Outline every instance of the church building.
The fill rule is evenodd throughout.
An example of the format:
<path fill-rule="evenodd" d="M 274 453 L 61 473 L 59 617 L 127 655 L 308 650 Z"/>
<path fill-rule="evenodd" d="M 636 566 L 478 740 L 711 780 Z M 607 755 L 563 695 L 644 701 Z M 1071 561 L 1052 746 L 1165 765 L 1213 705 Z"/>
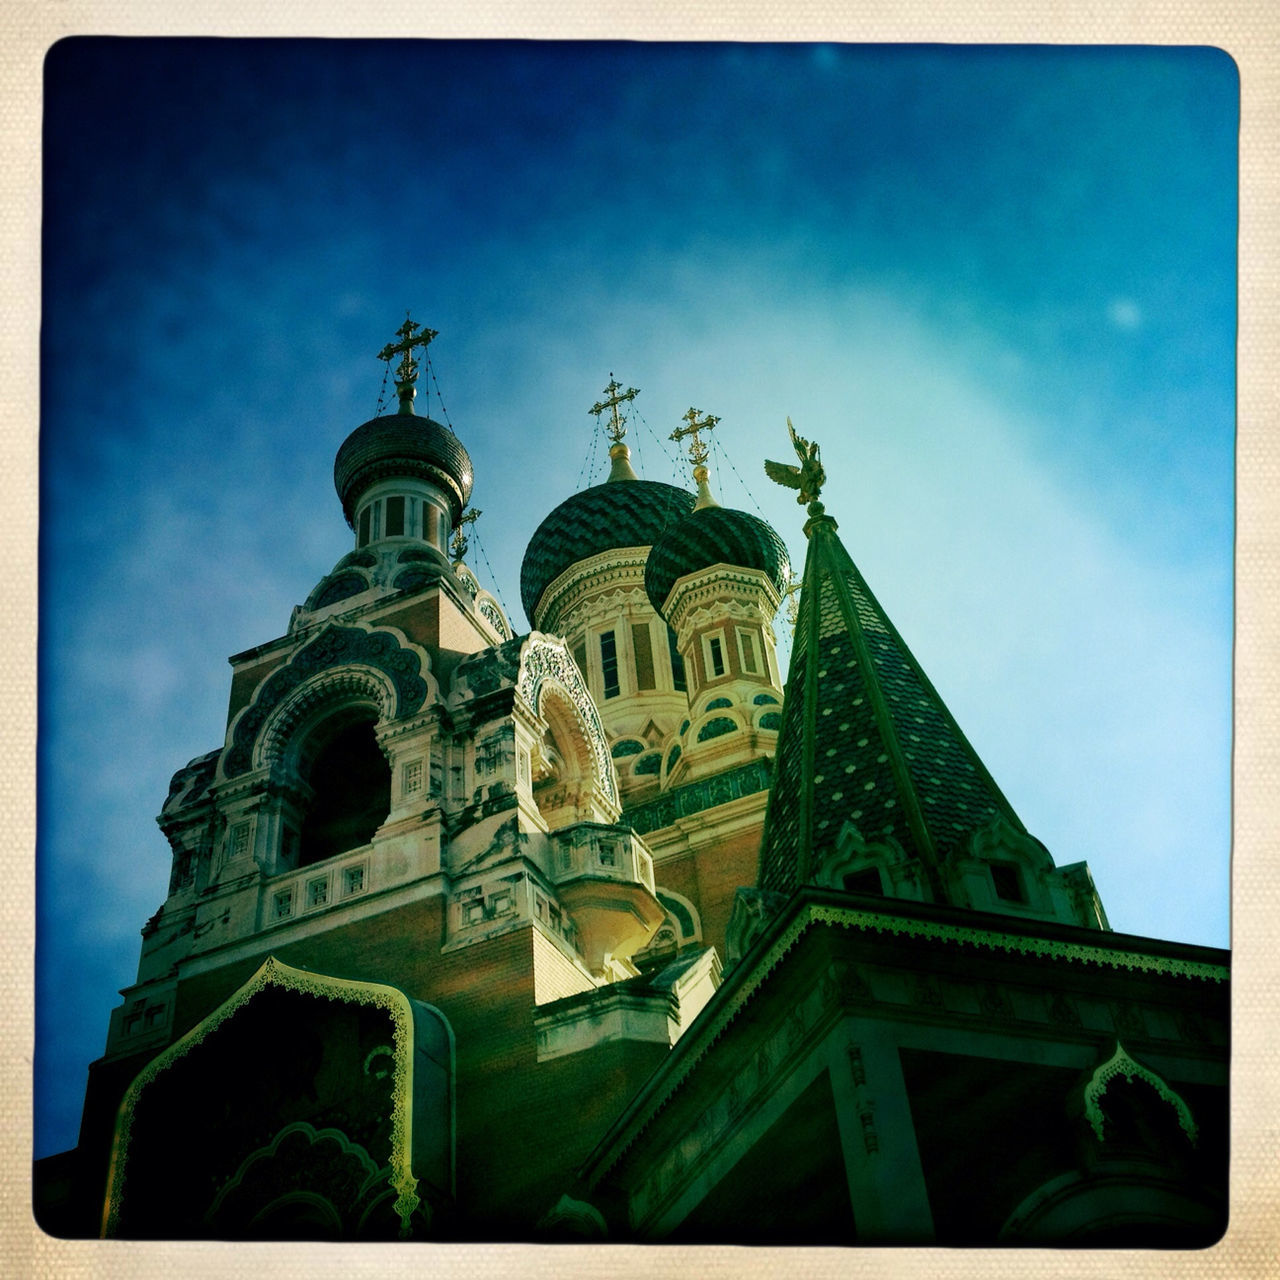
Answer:
<path fill-rule="evenodd" d="M 419 362 L 435 333 L 408 320 L 379 357 L 395 368 L 398 408 L 355 428 L 337 451 L 333 480 L 354 544 L 289 617 L 283 633 L 234 656 L 224 737 L 176 773 L 158 819 L 173 854 L 168 896 L 143 927 L 138 976 L 111 1014 L 104 1056 L 92 1065 L 78 1147 L 36 1164 L 36 1219 L 54 1235 L 140 1238 L 1206 1246 L 1226 1229 L 1229 954 L 1113 932 L 1085 863 L 1057 866 L 984 767 L 843 546 L 818 448 L 789 428 L 795 461 L 765 463 L 769 477 L 797 491 L 807 543 L 788 672 L 780 672 L 775 637 L 792 583 L 785 543 L 762 518 L 718 505 L 709 491 L 707 436 L 718 420 L 691 408 L 672 436 L 690 449 L 692 488 L 642 479 L 632 466 L 624 411 L 637 392 L 612 379 L 592 410 L 610 440 L 608 476 L 557 504 L 531 534 L 519 587 L 531 631 L 521 633 L 467 565 L 472 459 L 452 429 L 414 411 Z"/>

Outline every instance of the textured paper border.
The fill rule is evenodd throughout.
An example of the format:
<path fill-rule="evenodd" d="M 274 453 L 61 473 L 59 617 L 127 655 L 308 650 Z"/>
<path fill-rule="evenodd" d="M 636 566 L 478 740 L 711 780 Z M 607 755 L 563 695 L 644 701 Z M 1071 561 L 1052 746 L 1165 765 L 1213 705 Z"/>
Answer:
<path fill-rule="evenodd" d="M 1280 389 L 1276 250 L 1280 226 L 1280 23 L 1267 0 L 1138 0 L 1134 3 L 1080 6 L 1037 0 L 966 0 L 943 10 L 937 0 L 861 0 L 855 8 L 827 0 L 604 4 L 587 0 L 454 0 L 346 5 L 330 0 L 168 6 L 152 0 L 3 0 L 0 33 L 0 127 L 4 140 L 0 229 L 5 306 L 0 317 L 0 490 L 6 570 L 0 640 L 0 825 L 5 892 L 0 901 L 4 1026 L 0 1114 L 0 1267 L 14 1276 L 193 1277 L 258 1276 L 264 1268 L 285 1277 L 436 1275 L 553 1277 L 676 1276 L 692 1271 L 701 1279 L 775 1276 L 1086 1277 L 1264 1277 L 1280 1271 L 1280 1079 L 1271 1049 L 1280 981 L 1280 880 L 1271 857 L 1280 837 L 1280 742 L 1275 731 L 1280 642 L 1280 446 L 1276 434 Z M 57 39 L 70 34 L 703 39 L 1036 43 L 1208 44 L 1228 51 L 1239 65 L 1242 91 L 1233 884 L 1234 1018 L 1232 1224 L 1221 1245 L 1196 1253 L 632 1247 L 179 1245 L 58 1241 L 39 1232 L 30 1214 L 32 1002 L 34 939 L 34 794 L 40 158 L 41 78 L 44 54 Z"/>

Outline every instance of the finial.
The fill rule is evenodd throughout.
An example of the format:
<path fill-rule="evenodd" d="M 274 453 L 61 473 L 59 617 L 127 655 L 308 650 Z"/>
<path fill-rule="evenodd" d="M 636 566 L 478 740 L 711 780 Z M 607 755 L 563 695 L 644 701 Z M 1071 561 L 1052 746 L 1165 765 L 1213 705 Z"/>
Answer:
<path fill-rule="evenodd" d="M 800 461 L 800 467 L 766 460 L 764 466 L 767 476 L 780 485 L 798 490 L 797 501 L 801 504 L 809 503 L 809 514 L 814 517 L 822 516 L 824 509 L 819 500 L 821 489 L 826 480 L 825 470 L 821 461 L 819 446 L 798 436 L 788 415 L 787 423 L 792 445 Z"/>
<path fill-rule="evenodd" d="M 691 407 L 682 419 L 690 425 L 672 431 L 670 438 L 678 443 L 687 437 L 691 437 L 688 452 L 694 464 L 693 476 L 697 487 L 697 498 L 693 510 L 718 505 L 710 494 L 706 462 L 709 451 L 706 442 L 701 439 L 700 432 L 713 430 L 721 419 L 715 415 L 700 415 L 700 411 Z"/>
<path fill-rule="evenodd" d="M 472 524 L 482 515 L 482 511 L 475 509 L 469 508 L 460 516 L 453 534 L 450 546 L 455 564 L 461 563 L 469 546 L 469 542 L 465 534 L 465 526 Z"/>
<path fill-rule="evenodd" d="M 416 383 L 419 365 L 411 353 L 413 348 L 420 346 L 424 349 L 438 335 L 437 331 L 418 325 L 406 314 L 406 320 L 396 332 L 401 342 L 388 344 L 378 354 L 378 358 L 389 364 L 397 354 L 402 357 L 395 371 L 400 414 L 414 414 L 413 401 L 416 395 Z"/>
<path fill-rule="evenodd" d="M 609 384 L 605 387 L 605 399 L 592 406 L 589 412 L 598 419 L 605 410 L 610 410 L 611 421 L 606 427 L 606 431 L 613 442 L 609 450 L 611 470 L 606 482 L 619 481 L 634 481 L 639 479 L 631 465 L 629 448 L 624 442 L 626 417 L 619 412 L 619 405 L 635 398 L 639 389 L 633 387 L 623 391 L 611 371 Z"/>
<path fill-rule="evenodd" d="M 607 409 L 611 412 L 611 422 L 605 427 L 614 444 L 620 444 L 626 433 L 625 427 L 626 417 L 619 412 L 618 406 L 633 399 L 638 393 L 638 389 L 633 387 L 623 391 L 611 371 L 610 381 L 605 390 L 605 399 L 596 403 L 589 411 L 599 420 L 600 415 Z"/>

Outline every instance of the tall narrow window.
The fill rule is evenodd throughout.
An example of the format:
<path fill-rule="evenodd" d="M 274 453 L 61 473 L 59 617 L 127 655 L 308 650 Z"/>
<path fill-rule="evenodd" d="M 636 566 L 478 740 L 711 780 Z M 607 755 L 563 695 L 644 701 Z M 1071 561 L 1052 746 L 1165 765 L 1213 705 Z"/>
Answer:
<path fill-rule="evenodd" d="M 616 638 L 615 632 L 611 631 L 600 634 L 600 645 L 604 695 L 606 699 L 618 696 L 620 692 Z"/>
<path fill-rule="evenodd" d="M 651 690 L 655 688 L 654 667 L 650 630 L 647 623 L 632 625 L 632 636 L 637 678 L 637 688 L 641 690 Z"/>
<path fill-rule="evenodd" d="M 711 674 L 713 678 L 724 675 L 725 669 L 723 647 L 719 637 L 712 637 L 709 642 L 709 647 Z"/>
<path fill-rule="evenodd" d="M 381 502 L 375 502 L 372 506 L 372 539 L 376 541 L 381 537 Z"/>
<path fill-rule="evenodd" d="M 669 655 L 673 679 L 673 686 L 676 691 L 687 692 L 687 684 L 684 663 L 683 659 L 678 649 L 676 635 L 673 629 L 667 628 Z"/>
<path fill-rule="evenodd" d="M 752 632 L 742 628 L 736 628 L 742 672 L 749 674 L 758 674 L 760 669 L 758 663 L 755 636 Z"/>
<path fill-rule="evenodd" d="M 587 669 L 586 648 L 585 643 L 574 648 L 573 653 L 574 660 L 585 681 L 587 675 Z"/>
<path fill-rule="evenodd" d="M 366 506 L 359 516 L 359 528 L 358 543 L 361 547 L 365 545 L 370 541 L 371 518 L 371 506 Z"/>
<path fill-rule="evenodd" d="M 405 500 L 403 496 L 388 497 L 386 504 L 386 533 L 388 537 L 403 535 L 405 530 Z"/>

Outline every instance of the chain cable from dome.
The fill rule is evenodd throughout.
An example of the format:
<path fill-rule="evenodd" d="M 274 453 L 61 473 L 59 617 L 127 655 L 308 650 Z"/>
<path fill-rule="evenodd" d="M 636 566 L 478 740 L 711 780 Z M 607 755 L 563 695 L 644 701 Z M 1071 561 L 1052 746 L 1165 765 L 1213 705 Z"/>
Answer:
<path fill-rule="evenodd" d="M 718 460 L 722 458 L 739 482 L 750 501 L 762 518 L 767 518 L 754 493 L 734 464 L 731 456 L 719 437 L 714 437 L 712 443 L 712 450 Z"/>
<path fill-rule="evenodd" d="M 493 592 L 507 618 L 511 618 L 511 613 L 502 594 L 498 579 L 492 567 L 482 542 L 479 537 L 478 531 L 473 531 L 476 547 L 484 563 L 493 587 Z"/>
<path fill-rule="evenodd" d="M 386 402 L 387 387 L 390 375 L 390 366 L 389 362 L 384 362 L 384 372 L 376 404 L 375 413 L 375 418 L 383 415 Z"/>

